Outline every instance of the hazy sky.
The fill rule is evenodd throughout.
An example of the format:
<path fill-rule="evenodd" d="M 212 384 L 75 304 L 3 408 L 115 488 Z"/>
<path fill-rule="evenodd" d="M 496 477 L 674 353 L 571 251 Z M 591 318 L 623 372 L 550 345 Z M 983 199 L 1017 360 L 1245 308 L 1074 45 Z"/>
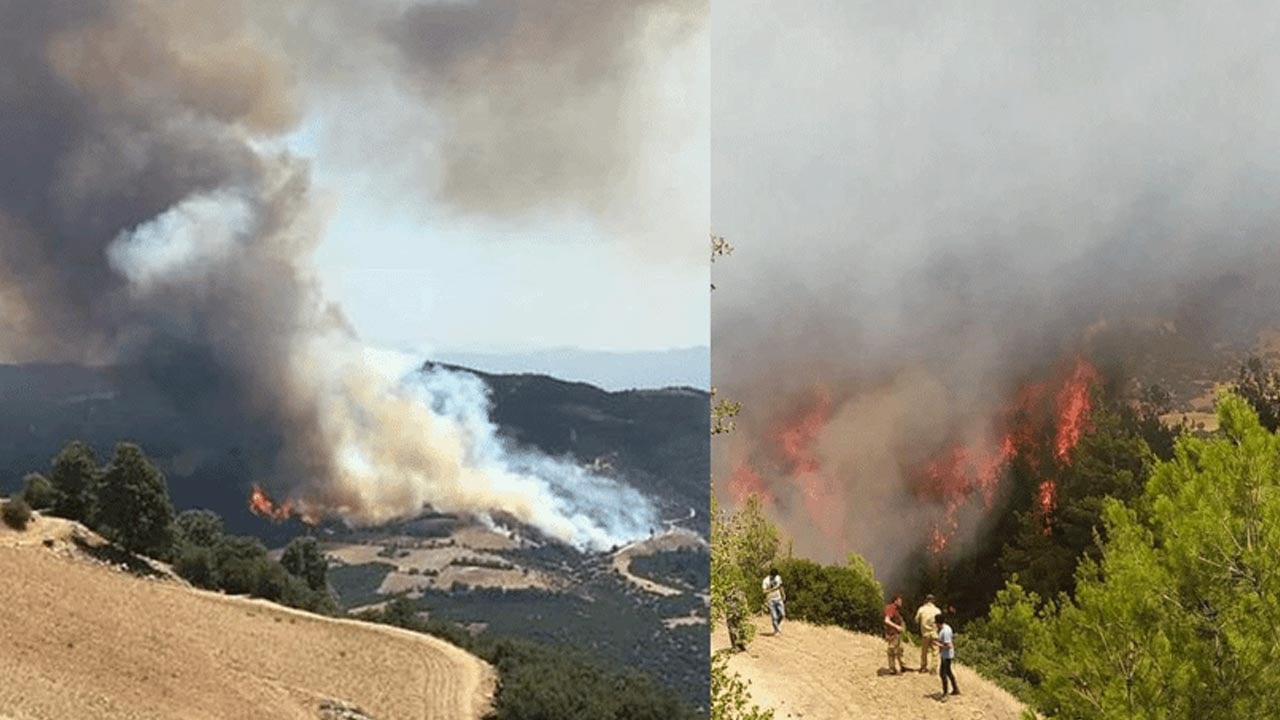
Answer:
<path fill-rule="evenodd" d="M 503 223 L 454 215 L 433 206 L 421 193 L 403 193 L 396 177 L 382 178 L 344 125 L 351 101 L 325 104 L 288 143 L 295 152 L 311 159 L 317 187 L 331 195 L 331 218 L 314 258 L 328 297 L 340 304 L 365 341 L 422 353 L 445 351 L 514 352 L 565 347 L 615 351 L 657 350 L 708 345 L 710 319 L 705 237 L 709 213 L 709 50 L 705 27 L 675 51 L 664 55 L 656 64 L 659 102 L 641 109 L 648 121 L 676 128 L 642 150 L 648 154 L 636 163 L 661 179 L 655 197 L 633 197 L 627 213 L 646 217 L 644 224 L 629 229 L 638 237 L 617 240 L 617 229 L 598 225 L 582 211 L 523 218 Z M 424 145 L 443 141 L 428 137 Z"/>

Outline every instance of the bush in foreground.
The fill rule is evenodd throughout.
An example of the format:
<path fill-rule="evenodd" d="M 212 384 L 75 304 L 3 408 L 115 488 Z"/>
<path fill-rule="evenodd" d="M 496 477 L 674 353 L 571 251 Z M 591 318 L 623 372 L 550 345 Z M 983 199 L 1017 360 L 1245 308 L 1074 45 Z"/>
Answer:
<path fill-rule="evenodd" d="M 824 566 L 810 560 L 799 558 L 788 558 L 775 563 L 783 579 L 786 596 L 786 609 L 788 617 L 822 625 L 836 625 L 850 630 L 875 633 L 882 628 L 883 592 L 868 563 L 859 556 L 851 555 L 848 564 Z"/>
<path fill-rule="evenodd" d="M 57 494 L 51 482 L 44 475 L 37 473 L 30 473 L 24 479 L 24 487 L 21 498 L 33 509 L 44 510 L 51 508 L 57 500 Z"/>
<path fill-rule="evenodd" d="M 725 650 L 712 654 L 710 674 L 710 693 L 711 697 L 710 720 L 774 720 L 774 711 L 767 709 L 762 709 L 752 703 L 747 682 L 727 668 L 728 660 Z"/>
<path fill-rule="evenodd" d="M 0 510 L 4 523 L 10 527 L 20 531 L 25 530 L 32 517 L 32 511 L 28 504 L 20 497 L 14 497 L 7 501 Z"/>
<path fill-rule="evenodd" d="M 1253 408 L 1239 396 L 1225 394 L 1218 397 L 1219 431 L 1208 438 L 1185 434 L 1177 440 L 1173 459 L 1157 462 L 1140 497 L 1128 504 L 1110 497 L 1103 502 L 1098 559 L 1084 558 L 1075 572 L 1075 592 L 1047 599 L 1022 589 L 1014 577 L 997 597 L 984 623 L 975 623 L 976 635 L 986 642 L 974 658 L 977 669 L 1031 698 L 1034 707 L 1047 716 L 1105 720 L 1111 718 L 1196 718 L 1203 720 L 1275 717 L 1280 704 L 1280 688 L 1272 675 L 1280 654 L 1272 629 L 1280 625 L 1280 574 L 1275 571 L 1280 545 L 1280 436 L 1266 428 Z"/>

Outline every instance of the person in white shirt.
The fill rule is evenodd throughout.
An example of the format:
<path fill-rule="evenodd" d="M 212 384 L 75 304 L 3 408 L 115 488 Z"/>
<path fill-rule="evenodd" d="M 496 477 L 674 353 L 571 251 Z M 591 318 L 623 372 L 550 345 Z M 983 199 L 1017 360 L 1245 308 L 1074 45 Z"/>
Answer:
<path fill-rule="evenodd" d="M 784 596 L 782 581 L 776 568 L 772 568 L 770 572 L 762 582 L 762 588 L 765 594 L 767 606 L 769 610 L 775 635 L 780 634 L 780 626 L 785 617 Z"/>
<path fill-rule="evenodd" d="M 951 667 L 955 656 L 953 629 L 943 621 L 943 617 L 939 615 L 934 619 L 938 632 L 936 642 L 940 649 L 940 673 L 943 689 L 943 700 L 948 694 L 948 679 L 950 682 L 950 695 L 959 695 L 958 685 Z"/>

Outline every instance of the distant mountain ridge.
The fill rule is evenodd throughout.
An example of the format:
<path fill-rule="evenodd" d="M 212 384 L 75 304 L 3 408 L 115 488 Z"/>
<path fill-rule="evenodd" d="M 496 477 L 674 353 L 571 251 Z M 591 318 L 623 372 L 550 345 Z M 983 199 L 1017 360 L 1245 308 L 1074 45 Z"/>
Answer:
<path fill-rule="evenodd" d="M 150 388 L 119 379 L 133 376 L 125 369 L 46 364 L 0 366 L 0 489 L 16 489 L 27 472 L 48 470 L 49 459 L 70 439 L 86 440 L 105 458 L 117 441 L 136 441 L 162 465 L 177 507 L 206 507 L 222 514 L 234 531 L 263 533 L 262 523 L 249 515 L 244 502 L 253 478 L 237 434 L 230 428 L 209 427 L 189 417 Z M 569 454 L 585 463 L 606 460 L 627 482 L 656 500 L 665 517 L 688 515 L 689 508 L 706 508 L 709 503 L 709 393 L 695 388 L 608 391 L 584 382 L 572 382 L 537 374 L 493 374 L 450 365 L 477 375 L 491 388 L 492 418 L 506 437 L 554 456 Z M 693 527 L 705 533 L 705 511 L 698 511 Z"/>
<path fill-rule="evenodd" d="M 710 388 L 710 351 L 708 346 L 694 347 L 659 351 L 621 352 L 595 351 L 568 348 L 512 353 L 443 352 L 433 354 L 438 361 L 496 374 L 513 374 L 536 373 L 567 380 L 586 382 L 606 390 L 616 391 L 620 390 L 685 386 L 706 390 Z"/>

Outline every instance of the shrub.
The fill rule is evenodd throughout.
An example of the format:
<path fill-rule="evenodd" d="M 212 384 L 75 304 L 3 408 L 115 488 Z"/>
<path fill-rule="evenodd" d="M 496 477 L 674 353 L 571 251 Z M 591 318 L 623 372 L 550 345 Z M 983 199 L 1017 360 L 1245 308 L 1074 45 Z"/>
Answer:
<path fill-rule="evenodd" d="M 200 509 L 182 511 L 175 519 L 175 529 L 176 541 L 183 544 L 213 549 L 224 536 L 224 525 L 221 517 L 212 511 Z"/>
<path fill-rule="evenodd" d="M 101 478 L 98 488 L 94 527 L 105 536 L 131 552 L 159 558 L 168 558 L 172 551 L 174 514 L 165 478 L 138 446 L 130 443 L 119 443 L 111 463 Z"/>
<path fill-rule="evenodd" d="M 736 673 L 731 672 L 727 666 L 727 654 L 722 651 L 713 654 L 711 659 L 710 682 L 710 691 L 711 701 L 710 716 L 711 720 L 773 720 L 774 714 L 772 710 L 760 708 L 751 702 L 748 684 Z"/>
<path fill-rule="evenodd" d="M 49 479 L 38 473 L 30 473 L 24 479 L 24 487 L 21 498 L 33 509 L 42 510 L 51 508 L 55 503 L 57 495 L 53 485 Z"/>
<path fill-rule="evenodd" d="M 19 530 L 25 530 L 32 516 L 32 511 L 28 504 L 20 497 L 14 497 L 7 501 L 0 512 L 3 518 L 4 523 L 14 529 Z"/>
<path fill-rule="evenodd" d="M 174 570 L 177 574 L 198 587 L 215 590 L 218 586 L 218 577 L 216 564 L 212 548 L 183 543 L 179 547 L 174 564 Z"/>
<path fill-rule="evenodd" d="M 996 596 L 989 609 L 987 617 L 970 623 L 965 632 L 963 661 L 1025 702 L 1031 701 L 1031 688 L 1040 683 L 1040 676 L 1028 668 L 1028 655 L 1031 648 L 1043 641 L 1044 625 L 1037 620 L 1036 609 L 1042 605 L 1040 598 L 1034 593 L 1028 593 L 1018 583 L 1019 577 L 1015 575 Z"/>
<path fill-rule="evenodd" d="M 749 614 L 760 609 L 764 601 L 760 581 L 777 552 L 779 532 L 763 515 L 759 498 L 751 496 L 741 511 L 731 514 L 720 508 L 714 496 L 711 500 L 710 614 L 712 623 L 725 622 L 733 647 L 745 650 L 754 636 L 755 629 Z"/>
<path fill-rule="evenodd" d="M 327 561 L 314 537 L 300 537 L 292 540 L 283 552 L 281 563 L 288 572 L 304 580 L 311 590 L 322 592 L 327 588 Z"/>
<path fill-rule="evenodd" d="M 236 594 L 258 594 L 260 589 L 269 586 L 269 581 L 263 577 L 271 564 L 265 546 L 256 538 L 240 536 L 226 536 L 213 550 L 215 566 L 217 587 L 229 593 Z"/>
<path fill-rule="evenodd" d="M 822 625 L 832 624 L 851 630 L 876 633 L 882 625 L 883 592 L 866 561 L 852 554 L 848 565 L 824 566 L 806 559 L 790 558 L 778 562 L 777 567 L 784 580 L 787 616 Z"/>
<path fill-rule="evenodd" d="M 67 444 L 53 460 L 53 468 L 50 479 L 56 493 L 55 500 L 51 509 L 53 514 L 64 518 L 87 522 L 94 504 L 93 489 L 98 479 L 100 472 L 96 455 L 87 444 L 77 441 Z"/>

